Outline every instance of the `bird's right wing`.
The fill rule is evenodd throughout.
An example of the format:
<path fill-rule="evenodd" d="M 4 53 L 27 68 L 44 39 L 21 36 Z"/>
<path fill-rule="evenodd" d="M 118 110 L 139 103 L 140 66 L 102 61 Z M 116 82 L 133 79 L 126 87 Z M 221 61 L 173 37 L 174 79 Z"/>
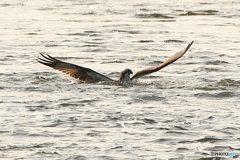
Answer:
<path fill-rule="evenodd" d="M 133 75 L 133 78 L 132 76 L 131 80 L 139 78 L 145 75 L 152 74 L 150 73 L 156 72 L 165 67 L 174 62 L 183 56 L 191 46 L 192 45 L 194 41 L 193 41 L 189 44 L 188 45 L 188 46 L 182 50 L 178 52 L 172 56 L 164 62 L 156 66 L 150 67 L 142 70 Z"/>
<path fill-rule="evenodd" d="M 38 57 L 38 62 L 45 65 L 60 71 L 82 81 L 90 82 L 109 81 L 115 81 L 110 78 L 99 73 L 89 68 L 87 68 L 76 65 L 69 63 L 64 62 L 50 56 L 51 55 L 46 55 L 46 56 L 41 53 L 39 54 L 43 57 L 39 58 Z"/>

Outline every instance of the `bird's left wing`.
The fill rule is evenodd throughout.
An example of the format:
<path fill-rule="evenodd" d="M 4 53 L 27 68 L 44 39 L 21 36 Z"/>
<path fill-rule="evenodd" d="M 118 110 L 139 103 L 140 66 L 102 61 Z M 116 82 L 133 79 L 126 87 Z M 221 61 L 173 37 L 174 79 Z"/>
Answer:
<path fill-rule="evenodd" d="M 188 46 L 179 52 L 178 52 L 174 55 L 164 62 L 157 66 L 150 67 L 142 70 L 138 72 L 132 76 L 131 80 L 139 78 L 145 75 L 152 74 L 150 73 L 156 72 L 170 64 L 174 62 L 183 56 L 191 46 L 192 45 L 194 41 L 193 41 L 189 44 L 188 45 Z"/>
<path fill-rule="evenodd" d="M 115 81 L 89 68 L 87 68 L 76 65 L 69 63 L 64 62 L 50 56 L 51 55 L 46 55 L 46 56 L 41 53 L 39 54 L 43 57 L 39 58 L 38 57 L 38 62 L 45 65 L 53 68 L 69 75 L 73 77 L 82 81 L 90 82 L 109 81 Z"/>

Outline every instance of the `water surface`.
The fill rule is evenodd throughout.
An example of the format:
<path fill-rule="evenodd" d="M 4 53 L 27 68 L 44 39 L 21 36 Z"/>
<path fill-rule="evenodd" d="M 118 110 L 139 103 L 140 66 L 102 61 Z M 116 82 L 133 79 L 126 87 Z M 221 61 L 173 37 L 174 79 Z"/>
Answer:
<path fill-rule="evenodd" d="M 79 159 L 212 159 L 211 152 L 240 152 L 239 140 L 240 120 L 238 110 L 240 106 L 240 81 L 239 77 L 240 63 L 239 45 L 240 23 L 240 1 L 205 1 L 195 0 L 194 2 L 186 0 L 161 2 L 157 1 L 77 1 L 73 0 L 49 1 L 2 0 L 0 4 L 0 54 L 1 129 L 0 134 L 0 158 L 7 159 L 64 159 L 68 160 Z M 194 39 L 194 44 L 186 54 L 176 62 L 158 72 L 142 78 L 135 85 L 127 85 L 103 83 L 81 83 L 62 73 L 37 63 L 38 52 L 43 52 L 67 62 L 91 68 L 114 79 L 118 79 L 120 72 L 126 68 L 130 68 L 135 72 L 150 66 L 157 65 L 185 47 Z"/>

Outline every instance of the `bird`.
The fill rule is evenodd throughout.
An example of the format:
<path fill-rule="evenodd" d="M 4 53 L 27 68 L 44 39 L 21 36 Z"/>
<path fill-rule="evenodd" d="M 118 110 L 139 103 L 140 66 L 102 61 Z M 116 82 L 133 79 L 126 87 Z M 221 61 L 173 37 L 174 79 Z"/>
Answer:
<path fill-rule="evenodd" d="M 188 46 L 175 54 L 162 63 L 156 66 L 149 67 L 145 69 L 141 70 L 137 72 L 131 77 L 130 77 L 133 73 L 131 69 L 128 68 L 124 70 L 120 73 L 120 77 L 119 80 L 114 80 L 108 77 L 89 68 L 87 68 L 77 65 L 61 61 L 47 54 L 45 55 L 42 53 L 40 53 L 41 57 L 38 57 L 37 61 L 42 64 L 57 70 L 61 71 L 66 74 L 70 75 L 72 77 L 84 82 L 92 82 L 92 83 L 96 82 L 100 82 L 104 81 L 109 82 L 115 82 L 128 83 L 143 76 L 148 75 L 154 72 L 156 72 L 164 68 L 170 64 L 174 62 L 183 56 L 188 50 L 192 45 L 194 41 L 192 41 L 192 42 L 188 44 Z"/>

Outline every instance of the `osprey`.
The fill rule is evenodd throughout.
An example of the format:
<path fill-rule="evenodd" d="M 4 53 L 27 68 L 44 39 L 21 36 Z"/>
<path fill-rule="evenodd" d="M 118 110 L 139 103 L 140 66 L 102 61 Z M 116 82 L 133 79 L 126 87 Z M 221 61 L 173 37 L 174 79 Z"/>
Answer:
<path fill-rule="evenodd" d="M 52 57 L 49 55 L 44 55 L 41 53 L 42 58 L 38 58 L 38 62 L 45 65 L 53 68 L 69 75 L 73 77 L 82 81 L 89 82 L 94 82 L 105 81 L 114 82 L 114 80 L 95 71 L 89 68 L 87 68 L 73 64 L 64 62 Z M 131 78 L 130 75 L 134 73 L 128 68 L 121 72 L 119 81 L 122 82 L 129 82 L 133 80 L 160 70 L 161 69 L 174 62 L 183 56 L 191 46 L 192 45 L 194 41 L 192 41 L 192 42 L 188 44 L 188 46 L 179 52 L 178 52 L 172 56 L 167 60 L 159 65 L 150 67 L 137 72 Z"/>

